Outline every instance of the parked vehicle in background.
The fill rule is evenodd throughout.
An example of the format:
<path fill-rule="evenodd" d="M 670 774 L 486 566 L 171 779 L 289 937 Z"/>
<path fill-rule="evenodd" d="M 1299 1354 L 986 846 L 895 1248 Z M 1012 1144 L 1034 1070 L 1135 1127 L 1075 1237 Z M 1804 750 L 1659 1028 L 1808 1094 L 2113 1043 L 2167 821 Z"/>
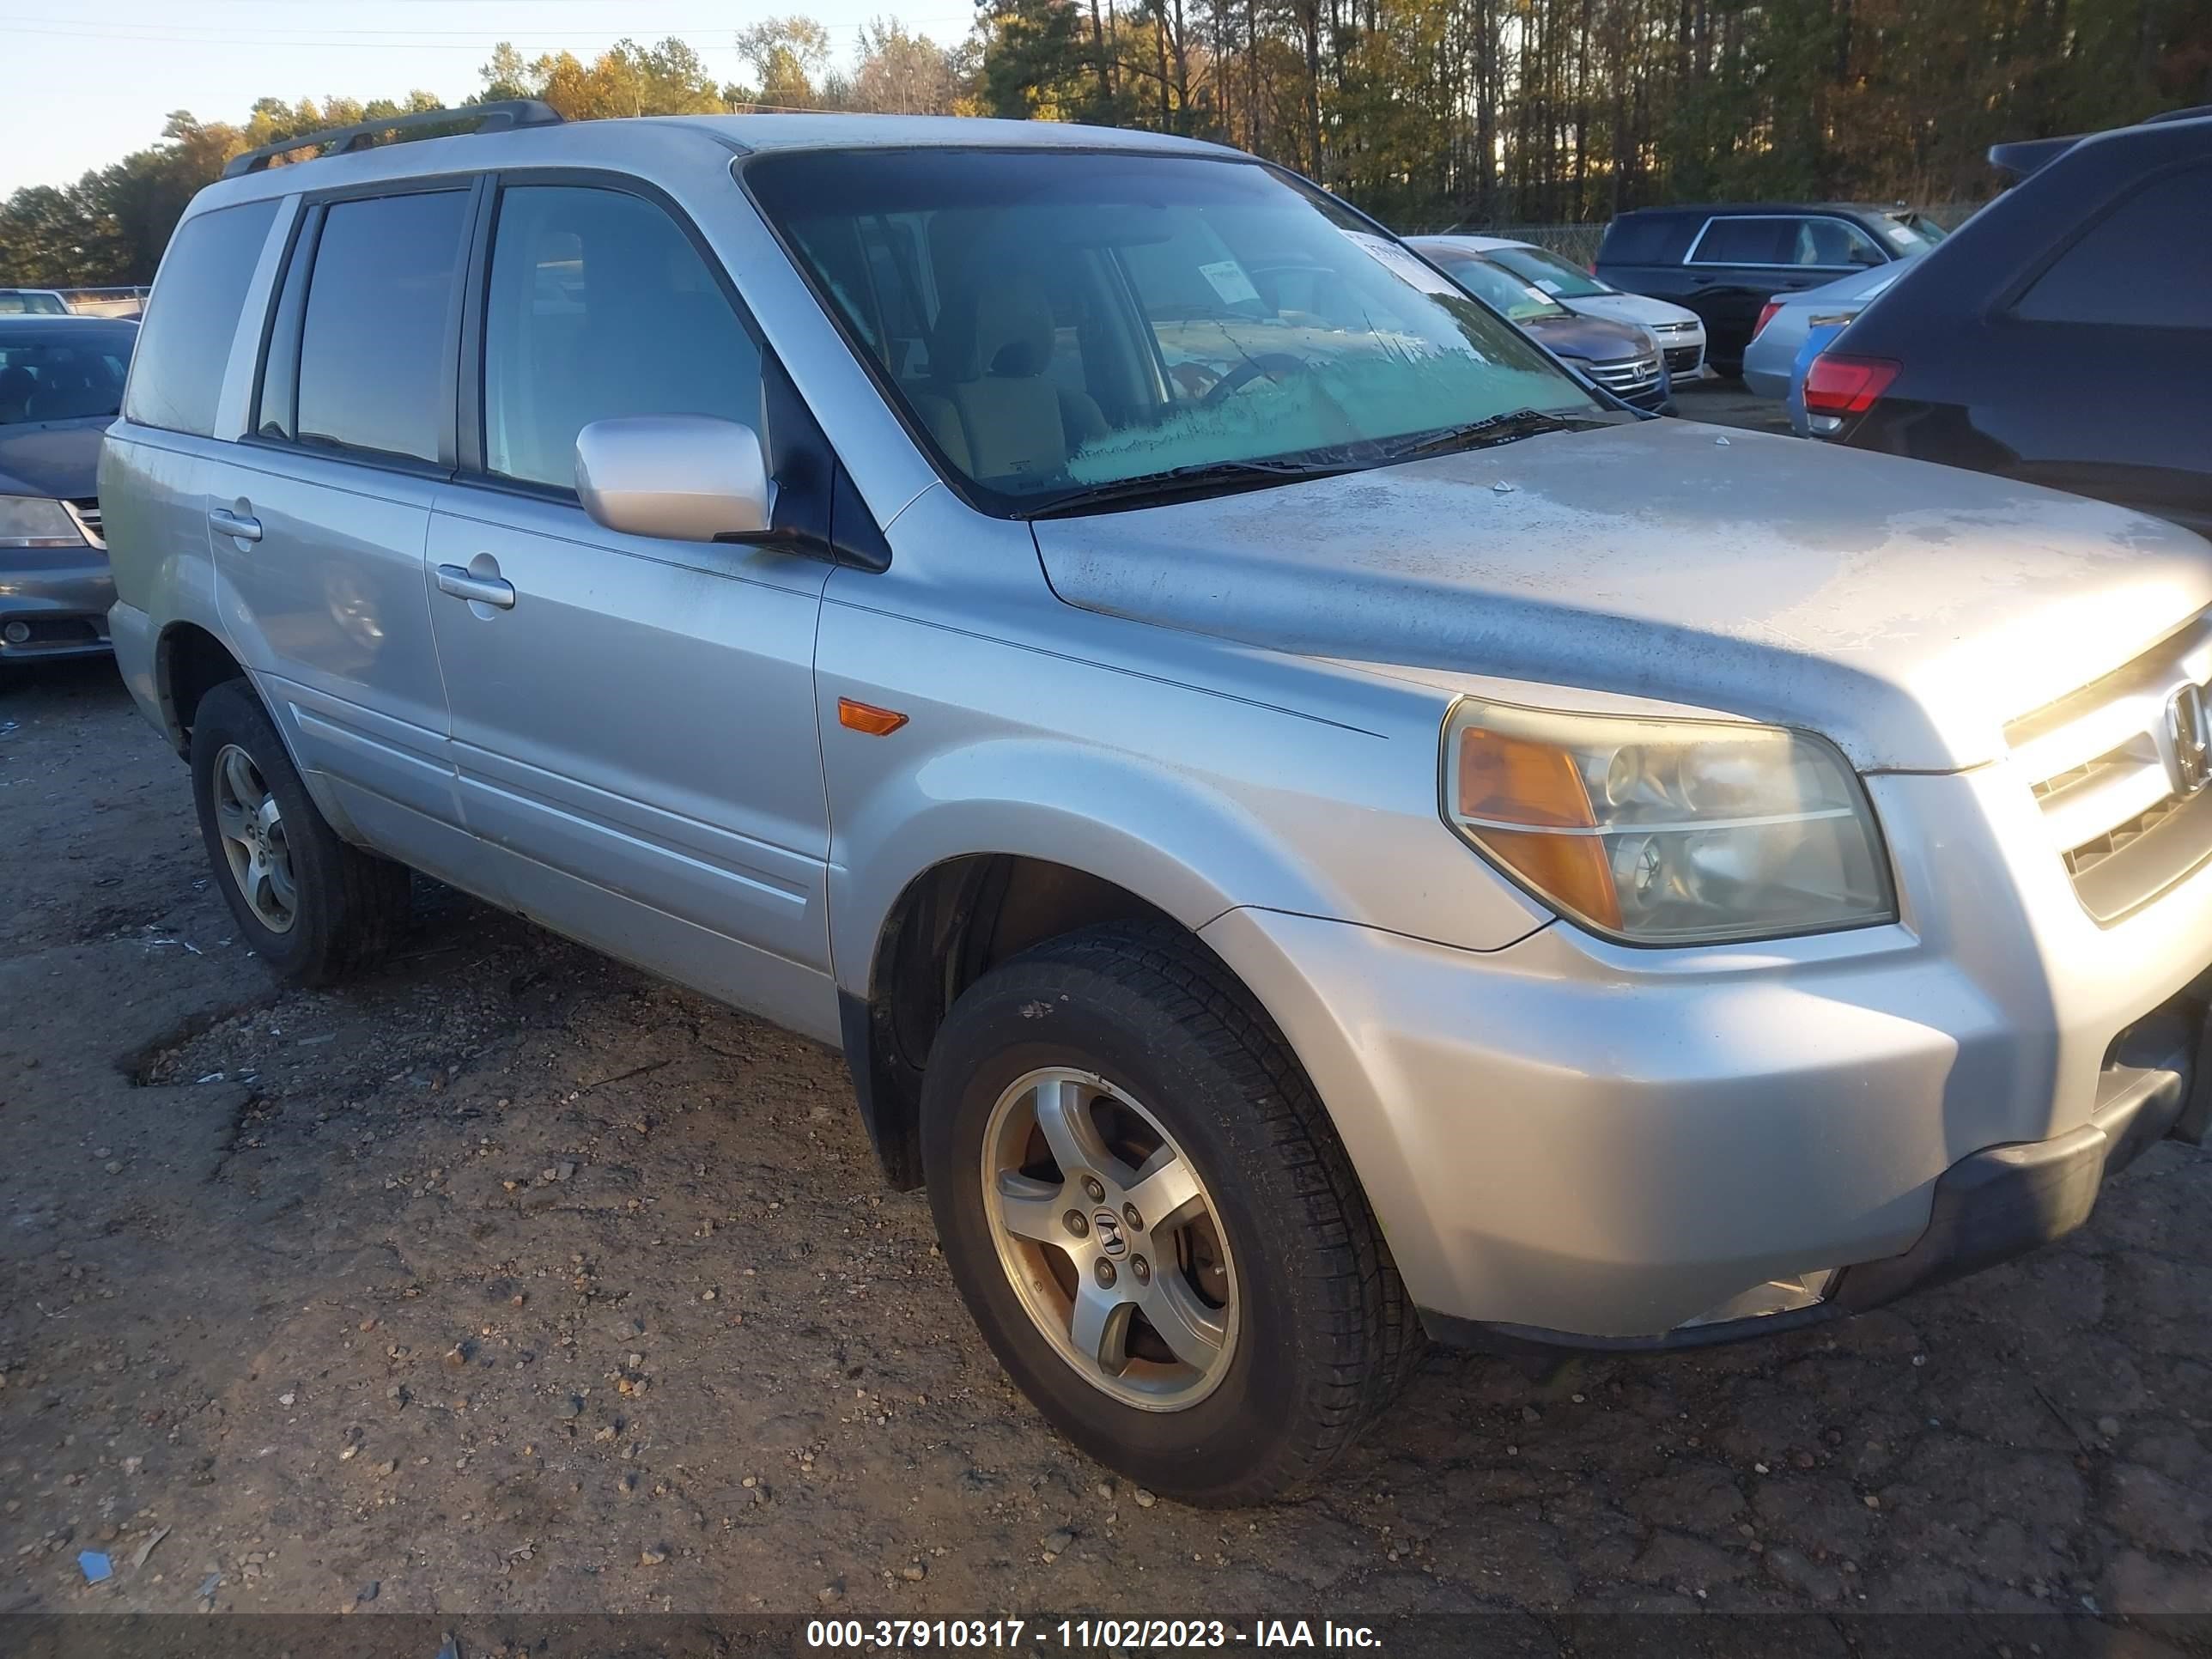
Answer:
<path fill-rule="evenodd" d="M 2212 530 L 2212 113 L 2197 112 L 2108 132 L 2073 143 L 1989 204 L 1910 270 L 1881 303 L 1864 311 L 1812 368 L 1805 395 L 1814 430 L 1842 444 L 1999 474 L 2133 507 L 2201 531 Z"/>
<path fill-rule="evenodd" d="M 1804 400 L 1805 382 L 1812 364 L 1848 325 L 1848 320 L 1823 316 L 1812 320 L 1800 343 L 1790 370 L 1783 401 L 1793 435 L 1808 439 L 1820 435 L 1814 431 Z"/>
<path fill-rule="evenodd" d="M 1938 244 L 1944 233 L 1928 218 L 1910 210 L 1845 204 L 1664 206 L 1622 213 L 1608 225 L 1595 264 L 1595 274 L 1618 288 L 1683 305 L 1705 319 L 1708 362 L 1724 373 L 1737 374 L 1762 308 L 1775 295 L 1820 285 L 1855 271 L 1911 258 Z"/>
<path fill-rule="evenodd" d="M 1909 265 L 1907 261 L 1869 268 L 1810 289 L 1775 294 L 1761 310 L 1752 340 L 1744 353 L 1741 372 L 1747 388 L 1760 396 L 1780 398 L 1788 395 L 1799 349 L 1816 318 L 1838 323 L 1850 320 L 1894 283 Z"/>
<path fill-rule="evenodd" d="M 0 316 L 18 315 L 40 315 L 58 316 L 70 314 L 70 307 L 58 290 L 14 288 L 0 288 Z"/>
<path fill-rule="evenodd" d="M 96 477 L 104 428 L 117 415 L 139 325 L 133 322 L 39 314 L 0 315 L 0 667 L 33 660 L 101 653 L 108 649 L 108 613 L 114 594 L 103 537 Z"/>
<path fill-rule="evenodd" d="M 1672 387 L 1662 350 L 1652 332 L 1640 325 L 1577 314 L 1486 254 L 1468 250 L 1458 238 L 1415 237 L 1407 243 L 1449 275 L 1453 280 L 1632 406 L 1653 412 L 1672 413 Z"/>
<path fill-rule="evenodd" d="M 1706 337 L 1703 319 L 1686 307 L 1644 295 L 1625 293 L 1554 252 L 1529 243 L 1478 235 L 1456 234 L 1413 239 L 1418 244 L 1452 246 L 1486 257 L 1577 314 L 1600 318 L 1648 329 L 1663 350 L 1665 367 L 1675 385 L 1703 374 Z"/>
<path fill-rule="evenodd" d="M 2021 1253 L 2082 1223 L 2104 1178 L 2160 1137 L 2204 1130 L 2195 1074 L 2212 946 L 2212 805 L 2155 737 L 2212 676 L 2212 547 L 2169 524 L 2005 481 L 1635 416 L 1341 202 L 1251 157 L 1184 137 L 1046 124 L 817 114 L 591 120 L 493 104 L 511 126 L 257 170 L 258 152 L 194 199 L 170 245 L 103 467 L 125 682 L 180 755 L 239 942 L 294 981 L 337 979 L 402 936 L 412 867 L 843 1050 L 886 1177 L 927 1188 L 951 1276 L 1007 1372 L 1076 1443 L 1145 1486 L 1205 1503 L 1253 1502 L 1314 1479 L 1391 1401 L 1425 1340 L 1667 1349 L 1806 1327 Z"/>
<path fill-rule="evenodd" d="M 71 314 L 102 317 L 135 319 L 142 315 L 148 288 L 141 287 L 82 288 L 58 291 Z"/>

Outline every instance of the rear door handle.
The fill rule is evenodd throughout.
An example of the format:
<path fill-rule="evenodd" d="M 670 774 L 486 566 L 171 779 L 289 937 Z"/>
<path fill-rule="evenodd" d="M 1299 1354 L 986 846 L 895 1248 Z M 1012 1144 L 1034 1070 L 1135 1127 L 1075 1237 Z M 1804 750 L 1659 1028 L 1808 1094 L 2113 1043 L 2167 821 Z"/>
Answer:
<path fill-rule="evenodd" d="M 442 563 L 436 568 L 437 585 L 441 592 L 452 596 L 504 609 L 514 608 L 517 594 L 512 584 L 501 577 L 473 575 L 466 568 Z"/>
<path fill-rule="evenodd" d="M 258 518 L 236 513 L 229 509 L 218 507 L 210 510 L 207 515 L 210 526 L 218 533 L 246 541 L 258 543 L 263 538 L 263 527 Z"/>

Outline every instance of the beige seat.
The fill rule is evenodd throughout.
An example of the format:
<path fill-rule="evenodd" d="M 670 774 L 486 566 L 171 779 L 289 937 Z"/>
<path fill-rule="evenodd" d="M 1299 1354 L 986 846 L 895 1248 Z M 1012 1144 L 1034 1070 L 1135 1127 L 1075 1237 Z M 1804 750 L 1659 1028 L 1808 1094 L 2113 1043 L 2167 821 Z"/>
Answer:
<path fill-rule="evenodd" d="M 1107 432 L 1108 425 L 1093 398 L 1046 379 L 1056 330 L 1046 290 L 1032 276 L 1004 270 L 986 272 L 941 313 L 932 349 L 933 388 L 914 401 L 939 444 L 955 462 L 980 480 L 1010 480 L 1058 474 L 1080 445 Z"/>

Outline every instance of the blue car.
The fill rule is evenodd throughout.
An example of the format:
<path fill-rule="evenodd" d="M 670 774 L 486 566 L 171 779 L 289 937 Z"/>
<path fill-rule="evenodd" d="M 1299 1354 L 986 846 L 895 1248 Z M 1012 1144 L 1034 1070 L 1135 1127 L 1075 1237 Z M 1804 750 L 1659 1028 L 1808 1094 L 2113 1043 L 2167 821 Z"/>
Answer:
<path fill-rule="evenodd" d="M 1823 320 L 1812 324 L 1791 364 L 1784 401 L 1792 432 L 1802 438 L 1817 436 L 1811 428 L 1804 398 L 1805 379 L 1813 362 L 1848 325 L 1849 317 L 1839 320 Z"/>

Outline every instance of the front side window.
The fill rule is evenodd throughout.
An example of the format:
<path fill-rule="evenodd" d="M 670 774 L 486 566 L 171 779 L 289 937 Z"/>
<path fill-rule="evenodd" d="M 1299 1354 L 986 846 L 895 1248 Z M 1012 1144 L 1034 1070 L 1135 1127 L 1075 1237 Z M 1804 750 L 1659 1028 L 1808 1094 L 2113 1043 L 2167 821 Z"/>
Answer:
<path fill-rule="evenodd" d="M 501 192 L 484 319 L 484 455 L 487 471 L 515 481 L 566 489 L 574 487 L 574 439 L 584 426 L 601 419 L 641 415 L 702 414 L 759 426 L 762 394 L 761 352 L 694 245 L 664 209 L 634 194 L 598 188 L 520 186 Z"/>
<path fill-rule="evenodd" d="M 987 510 L 1020 514 L 1114 484 L 1243 465 L 1249 473 L 1326 454 L 1344 465 L 1384 465 L 1402 441 L 1526 410 L 1596 419 L 1604 411 L 1538 349 L 1395 243 L 1375 235 L 1330 200 L 1253 162 L 1181 155 L 915 149 L 775 155 L 747 162 L 742 177 L 823 299 L 951 472 Z M 1506 278 L 1529 301 L 1547 303 L 1516 279 Z"/>
<path fill-rule="evenodd" d="M 1877 265 L 1887 262 L 1887 257 L 1869 234 L 1855 224 L 1841 219 L 1821 217 L 1797 221 L 1792 248 L 1794 264 L 1832 268 Z"/>
<path fill-rule="evenodd" d="M 439 459 L 440 414 L 457 272 L 463 258 L 471 196 L 457 189 L 332 203 L 327 207 L 309 278 L 299 350 L 296 434 L 301 441 L 425 461 Z"/>
<path fill-rule="evenodd" d="M 210 436 L 234 339 L 246 293 L 279 204 L 273 198 L 204 212 L 185 221 L 173 234 L 149 300 L 125 398 L 125 416 L 137 424 Z"/>

